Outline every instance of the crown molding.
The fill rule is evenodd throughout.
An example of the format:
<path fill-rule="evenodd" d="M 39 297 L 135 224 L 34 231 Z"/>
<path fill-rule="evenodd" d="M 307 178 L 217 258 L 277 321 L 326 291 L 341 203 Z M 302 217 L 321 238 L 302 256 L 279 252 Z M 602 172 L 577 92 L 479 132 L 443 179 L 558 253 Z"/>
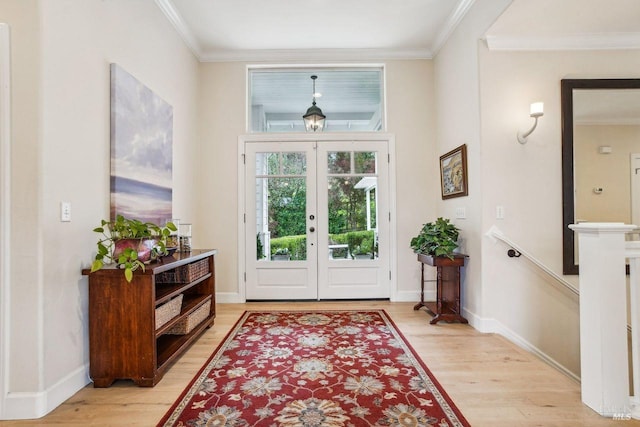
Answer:
<path fill-rule="evenodd" d="M 444 24 L 440 30 L 432 47 L 434 57 L 444 45 L 451 35 L 455 30 L 476 0 L 460 0 L 455 9 Z"/>
<path fill-rule="evenodd" d="M 264 49 L 262 50 L 240 50 L 214 51 L 205 53 L 199 57 L 201 62 L 232 62 L 236 61 L 245 62 L 268 61 L 343 61 L 366 60 L 391 60 L 396 59 L 400 60 L 433 59 L 433 53 L 427 49 L 311 49 Z"/>
<path fill-rule="evenodd" d="M 202 48 L 191 30 L 186 24 L 183 18 L 171 0 L 155 0 L 156 5 L 157 5 L 174 27 L 185 43 L 197 58 L 200 60 L 202 56 Z"/>
<path fill-rule="evenodd" d="M 433 52 L 428 49 L 280 49 L 204 51 L 197 39 L 184 20 L 171 0 L 154 0 L 156 4 L 175 28 L 186 44 L 200 62 L 248 62 L 271 61 L 338 61 L 398 59 L 412 60 L 419 59 L 433 59 Z M 456 10 L 450 17 L 445 27 L 448 36 L 459 22 L 464 14 L 475 0 L 461 0 Z"/>
<path fill-rule="evenodd" d="M 586 33 L 582 34 L 575 34 L 540 36 L 498 36 L 490 35 L 486 36 L 486 40 L 489 50 L 496 51 L 529 51 L 552 50 L 560 51 L 565 50 L 613 50 L 640 49 L 640 33 Z"/>

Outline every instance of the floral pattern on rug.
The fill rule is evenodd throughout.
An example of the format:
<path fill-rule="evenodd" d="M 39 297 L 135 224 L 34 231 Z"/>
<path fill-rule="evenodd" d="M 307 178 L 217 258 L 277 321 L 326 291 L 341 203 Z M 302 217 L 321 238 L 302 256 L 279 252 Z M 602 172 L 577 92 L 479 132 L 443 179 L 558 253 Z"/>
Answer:
<path fill-rule="evenodd" d="M 403 338 L 385 312 L 380 311 L 246 312 L 179 400 L 165 416 L 159 425 L 184 427 L 213 426 L 351 427 L 362 426 L 469 426 L 467 422 Z"/>

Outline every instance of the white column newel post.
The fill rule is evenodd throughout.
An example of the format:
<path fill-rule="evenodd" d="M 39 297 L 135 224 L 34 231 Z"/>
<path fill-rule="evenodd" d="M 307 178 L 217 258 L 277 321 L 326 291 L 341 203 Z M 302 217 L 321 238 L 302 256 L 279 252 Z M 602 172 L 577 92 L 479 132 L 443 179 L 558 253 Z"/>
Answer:
<path fill-rule="evenodd" d="M 630 412 L 627 337 L 626 283 L 625 260 L 625 233 L 635 230 L 636 226 L 619 223 L 581 223 L 568 226 L 578 235 L 580 278 L 579 282 L 580 298 L 580 332 L 581 382 L 582 402 L 601 415 L 611 417 L 628 416 Z"/>
<path fill-rule="evenodd" d="M 629 280 L 630 290 L 630 299 L 631 335 L 633 386 L 633 397 L 631 400 L 631 416 L 635 419 L 640 419 L 640 311 L 640 241 L 632 241 L 626 243 L 627 254 L 630 270 Z"/>

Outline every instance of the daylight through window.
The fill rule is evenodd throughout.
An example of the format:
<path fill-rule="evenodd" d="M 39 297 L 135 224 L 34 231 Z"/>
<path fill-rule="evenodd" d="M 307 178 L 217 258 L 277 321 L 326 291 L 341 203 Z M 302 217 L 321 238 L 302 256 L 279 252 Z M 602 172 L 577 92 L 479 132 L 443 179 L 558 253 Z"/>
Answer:
<path fill-rule="evenodd" d="M 316 75 L 316 103 L 326 117 L 324 132 L 375 132 L 384 130 L 383 67 L 362 67 L 360 68 L 321 68 L 305 69 L 295 68 L 277 69 L 259 68 L 249 69 L 249 132 L 257 133 L 266 132 L 305 132 L 304 123 L 302 117 L 313 102 L 313 83 L 310 76 Z"/>

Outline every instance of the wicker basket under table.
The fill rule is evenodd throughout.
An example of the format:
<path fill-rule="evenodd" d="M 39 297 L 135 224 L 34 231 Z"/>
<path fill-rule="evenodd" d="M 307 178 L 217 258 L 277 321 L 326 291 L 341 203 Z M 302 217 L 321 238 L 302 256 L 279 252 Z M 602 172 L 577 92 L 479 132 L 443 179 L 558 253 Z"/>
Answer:
<path fill-rule="evenodd" d="M 189 283 L 209 273 L 209 266 L 208 259 L 202 259 L 202 260 L 187 264 L 170 271 L 161 273 L 156 276 L 156 283 Z"/>
<path fill-rule="evenodd" d="M 206 301 L 190 314 L 179 322 L 166 332 L 167 334 L 178 335 L 184 335 L 190 332 L 203 321 L 209 316 L 211 308 L 211 298 L 208 298 Z"/>
<path fill-rule="evenodd" d="M 161 305 L 155 309 L 155 325 L 156 329 L 158 329 L 175 317 L 180 314 L 182 305 L 183 298 L 183 294 L 181 294 L 166 303 Z"/>

